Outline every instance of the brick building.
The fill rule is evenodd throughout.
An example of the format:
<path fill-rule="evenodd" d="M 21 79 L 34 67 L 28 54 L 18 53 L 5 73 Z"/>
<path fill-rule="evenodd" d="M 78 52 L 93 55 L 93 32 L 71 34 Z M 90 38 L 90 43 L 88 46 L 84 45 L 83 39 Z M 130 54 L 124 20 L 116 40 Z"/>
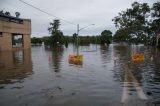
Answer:
<path fill-rule="evenodd" d="M 29 19 L 23 19 L 15 17 L 10 16 L 0 15 L 0 51 L 12 50 L 17 49 L 29 49 L 31 44 L 30 45 L 31 41 L 30 39 L 31 33 L 31 20 Z"/>

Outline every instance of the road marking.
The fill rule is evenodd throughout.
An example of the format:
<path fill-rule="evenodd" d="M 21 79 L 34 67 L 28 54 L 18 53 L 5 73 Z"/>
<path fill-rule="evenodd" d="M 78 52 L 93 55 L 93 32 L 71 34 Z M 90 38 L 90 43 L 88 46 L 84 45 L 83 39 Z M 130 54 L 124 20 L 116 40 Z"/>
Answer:
<path fill-rule="evenodd" d="M 128 95 L 129 91 L 128 93 L 128 87 L 126 86 L 127 82 L 123 83 L 123 92 L 121 102 L 124 103 L 128 100 L 128 96 L 130 95 Z"/>
<path fill-rule="evenodd" d="M 140 99 L 145 100 L 147 100 L 147 98 L 143 91 L 141 87 L 135 87 L 138 95 L 140 98 Z"/>
<path fill-rule="evenodd" d="M 125 65 L 124 70 L 125 71 L 124 74 L 123 91 L 121 102 L 124 103 L 128 100 L 129 94 L 129 89 L 128 85 L 133 85 L 135 87 L 137 95 L 138 95 L 140 99 L 145 100 L 147 100 L 147 98 L 143 91 L 143 89 L 141 88 L 139 83 L 133 75 L 131 71 L 130 70 L 127 65 Z"/>

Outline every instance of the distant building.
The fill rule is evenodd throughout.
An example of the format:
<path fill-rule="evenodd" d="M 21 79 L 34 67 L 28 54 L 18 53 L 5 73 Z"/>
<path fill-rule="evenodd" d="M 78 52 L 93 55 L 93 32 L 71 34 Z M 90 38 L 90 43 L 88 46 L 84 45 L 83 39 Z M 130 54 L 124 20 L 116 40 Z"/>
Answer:
<path fill-rule="evenodd" d="M 31 20 L 29 19 L 23 19 L 15 17 L 10 16 L 0 15 L 0 51 L 10 50 L 19 49 L 29 49 L 31 46 L 31 42 L 30 38 L 31 34 Z"/>

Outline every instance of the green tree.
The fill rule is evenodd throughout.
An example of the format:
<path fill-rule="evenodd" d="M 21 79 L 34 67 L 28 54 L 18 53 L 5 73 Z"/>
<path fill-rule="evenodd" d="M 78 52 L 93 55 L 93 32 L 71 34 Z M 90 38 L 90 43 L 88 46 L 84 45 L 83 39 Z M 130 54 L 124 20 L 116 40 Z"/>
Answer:
<path fill-rule="evenodd" d="M 77 35 L 78 34 L 74 33 L 72 39 L 73 37 L 73 43 L 76 43 Z"/>
<path fill-rule="evenodd" d="M 1 15 L 11 16 L 10 12 L 6 11 L 5 13 L 2 9 L 0 12 Z"/>
<path fill-rule="evenodd" d="M 50 26 L 52 26 L 48 28 L 49 32 L 51 35 L 50 37 L 51 41 L 51 45 L 56 46 L 58 44 L 63 44 L 64 42 L 64 38 L 63 33 L 59 30 L 60 24 L 60 20 L 56 19 L 57 20 L 52 20 L 54 21 L 50 23 Z"/>
<path fill-rule="evenodd" d="M 4 15 L 4 13 L 2 9 L 0 12 L 1 15 Z"/>
<path fill-rule="evenodd" d="M 141 42 L 143 41 L 144 36 L 147 37 L 149 35 L 147 30 L 146 30 L 148 27 L 148 20 L 150 9 L 150 8 L 147 3 L 139 4 L 141 3 L 135 2 L 132 4 L 132 8 L 127 9 L 126 11 L 122 11 L 118 16 L 114 17 L 113 22 L 114 20 L 115 26 L 119 29 L 124 29 L 125 27 L 126 31 L 127 29 L 129 33 L 128 33 L 131 39 L 136 39 Z"/>
<path fill-rule="evenodd" d="M 48 46 L 52 44 L 52 41 L 51 36 L 46 36 L 48 37 L 43 37 L 42 40 L 46 46 Z"/>
<path fill-rule="evenodd" d="M 152 19 L 152 30 L 156 31 L 157 29 L 158 27 L 159 29 L 160 23 L 160 2 L 156 2 L 158 3 L 154 3 L 151 9 L 152 9 L 152 13 L 151 13 L 153 21 Z"/>
<path fill-rule="evenodd" d="M 127 29 L 123 28 L 122 28 L 118 30 L 117 30 L 114 36 L 113 37 L 114 41 L 117 42 L 128 42 L 130 39 L 129 33 Z"/>
<path fill-rule="evenodd" d="M 4 14 L 7 16 L 11 16 L 10 12 L 6 11 Z"/>
<path fill-rule="evenodd" d="M 31 39 L 31 43 L 36 44 L 42 44 L 42 38 L 38 38 L 34 37 L 32 38 Z"/>
<path fill-rule="evenodd" d="M 151 9 L 152 11 L 151 15 L 152 17 L 151 24 L 150 22 L 151 28 L 151 29 L 153 32 L 157 32 L 155 31 L 159 30 L 160 22 L 160 2 L 156 2 L 158 3 L 154 3 Z"/>
<path fill-rule="evenodd" d="M 100 40 L 101 38 L 101 44 L 106 44 L 104 43 L 109 44 L 110 44 L 112 39 L 112 32 L 109 30 L 106 30 L 102 31 L 100 38 L 101 36 Z"/>

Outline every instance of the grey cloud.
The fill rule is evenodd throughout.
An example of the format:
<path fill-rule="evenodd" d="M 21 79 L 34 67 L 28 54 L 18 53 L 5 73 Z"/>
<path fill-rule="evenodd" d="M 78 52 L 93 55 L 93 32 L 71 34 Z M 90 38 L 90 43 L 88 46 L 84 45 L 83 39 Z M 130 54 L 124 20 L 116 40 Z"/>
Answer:
<path fill-rule="evenodd" d="M 130 7 L 134 0 L 23 0 L 45 11 L 64 19 L 76 24 L 80 24 L 80 28 L 94 23 L 96 25 L 94 26 L 88 27 L 88 28 L 80 32 L 80 34 L 85 35 L 96 35 L 100 34 L 103 30 L 108 29 L 112 31 L 113 32 L 115 32 L 116 28 L 115 30 L 114 24 L 111 20 L 120 12 L 125 9 Z M 18 0 L 0 0 L 0 10 L 10 11 L 14 16 L 14 12 L 18 11 L 22 14 L 21 15 L 20 17 L 24 18 L 28 18 L 32 20 L 32 35 L 35 36 L 44 36 L 49 35 L 47 29 L 49 26 L 49 22 L 51 22 L 55 18 L 41 12 L 27 5 L 22 3 Z M 76 26 L 74 25 L 69 24 L 63 21 L 61 21 L 61 29 L 65 35 L 71 35 L 76 32 Z M 141 3 L 145 2 L 150 4 L 150 5 L 159 0 L 135 0 Z"/>

